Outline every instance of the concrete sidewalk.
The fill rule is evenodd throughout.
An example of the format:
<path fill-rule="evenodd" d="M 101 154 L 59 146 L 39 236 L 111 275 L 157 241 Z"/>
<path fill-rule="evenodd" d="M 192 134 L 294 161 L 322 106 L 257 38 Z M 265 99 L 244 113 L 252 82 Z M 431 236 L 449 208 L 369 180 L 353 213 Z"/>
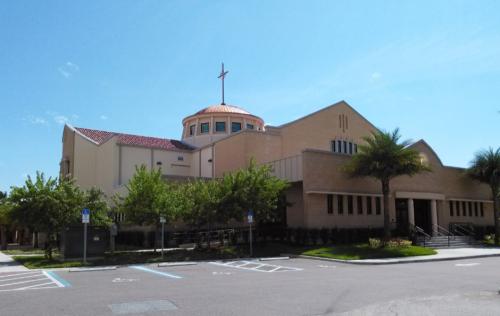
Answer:
<path fill-rule="evenodd" d="M 29 271 L 30 270 L 19 263 L 13 260 L 11 256 L 7 255 L 0 251 L 0 273 L 5 272 Z"/>
<path fill-rule="evenodd" d="M 340 262 L 353 264 L 370 265 L 396 264 L 401 263 L 429 262 L 436 261 L 456 260 L 487 257 L 500 256 L 500 248 L 451 248 L 449 249 L 436 249 L 437 254 L 424 256 L 396 258 L 374 259 L 352 260 L 345 260 L 306 256 L 302 255 L 298 257 L 304 258 Z"/>

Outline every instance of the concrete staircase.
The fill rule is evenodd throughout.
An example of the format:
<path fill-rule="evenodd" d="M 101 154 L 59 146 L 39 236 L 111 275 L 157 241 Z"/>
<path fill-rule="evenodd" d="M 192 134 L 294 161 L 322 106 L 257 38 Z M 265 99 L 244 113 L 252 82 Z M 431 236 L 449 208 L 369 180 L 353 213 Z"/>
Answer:
<path fill-rule="evenodd" d="M 416 240 L 416 244 L 421 246 L 433 248 L 456 248 L 471 247 L 479 245 L 479 244 L 473 237 L 469 236 L 439 236 L 429 237 L 419 236 Z"/>

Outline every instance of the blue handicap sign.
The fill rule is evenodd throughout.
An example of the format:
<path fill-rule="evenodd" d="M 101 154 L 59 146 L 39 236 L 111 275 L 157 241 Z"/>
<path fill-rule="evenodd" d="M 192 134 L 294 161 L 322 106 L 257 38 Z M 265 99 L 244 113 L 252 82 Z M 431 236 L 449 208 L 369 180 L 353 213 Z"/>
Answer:
<path fill-rule="evenodd" d="M 90 215 L 90 210 L 86 208 L 82 210 L 82 215 Z"/>
<path fill-rule="evenodd" d="M 253 210 L 249 209 L 251 210 L 248 210 L 248 212 L 247 216 L 249 217 L 253 217 L 254 215 L 254 214 Z"/>

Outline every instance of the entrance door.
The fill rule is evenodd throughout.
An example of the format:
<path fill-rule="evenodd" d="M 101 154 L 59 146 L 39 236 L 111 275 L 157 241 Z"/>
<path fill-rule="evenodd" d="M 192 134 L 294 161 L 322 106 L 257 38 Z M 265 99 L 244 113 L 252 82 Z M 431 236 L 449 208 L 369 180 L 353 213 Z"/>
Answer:
<path fill-rule="evenodd" d="M 427 234 L 432 234 L 431 210 L 430 204 L 430 200 L 424 200 L 414 199 L 414 207 L 415 225 L 423 229 Z"/>
<path fill-rule="evenodd" d="M 397 234 L 403 236 L 408 235 L 409 231 L 408 210 L 408 200 L 406 199 L 396 199 L 396 218 L 397 230 Z"/>

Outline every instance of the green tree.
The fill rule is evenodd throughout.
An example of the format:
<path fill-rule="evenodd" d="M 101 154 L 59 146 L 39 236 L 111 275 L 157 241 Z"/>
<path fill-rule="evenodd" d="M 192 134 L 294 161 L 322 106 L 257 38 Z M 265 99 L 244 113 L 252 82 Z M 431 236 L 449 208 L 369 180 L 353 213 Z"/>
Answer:
<path fill-rule="evenodd" d="M 210 248 L 210 239 L 211 231 L 216 224 L 224 224 L 227 222 L 219 211 L 220 195 L 221 189 L 219 180 L 198 180 L 200 179 L 184 184 L 184 188 L 185 204 L 182 218 L 186 223 L 199 229 L 206 227 L 208 231 L 208 245 Z"/>
<path fill-rule="evenodd" d="M 12 206 L 7 197 L 6 193 L 0 191 L 0 238 L 1 242 L 0 249 L 5 251 L 7 248 L 7 232 L 12 222 L 11 218 Z"/>
<path fill-rule="evenodd" d="M 184 208 L 186 202 L 182 191 L 178 185 L 165 182 L 162 178 L 161 169 L 148 171 L 145 165 L 136 168 L 136 172 L 127 185 L 128 194 L 123 198 L 118 198 L 118 209 L 124 213 L 127 221 L 139 225 L 155 225 L 156 240 L 158 240 L 158 228 L 160 216 L 165 217 L 166 221 L 170 222 L 177 218 Z"/>
<path fill-rule="evenodd" d="M 46 256 L 51 259 L 53 250 L 57 236 L 64 228 L 70 225 L 75 225 L 80 223 L 80 215 L 83 208 L 90 208 L 92 213 L 91 218 L 92 224 L 97 225 L 104 225 L 109 223 L 109 219 L 107 216 L 107 207 L 104 202 L 102 193 L 96 189 L 92 189 L 86 192 L 81 191 L 72 180 L 64 179 L 50 178 L 46 179 L 43 173 L 37 172 L 35 180 L 30 177 L 26 180 L 24 186 L 20 187 L 13 187 L 9 198 L 12 203 L 12 219 L 19 225 L 26 226 L 36 233 L 43 232 L 47 234 L 47 240 L 45 246 Z"/>
<path fill-rule="evenodd" d="M 412 176 L 421 172 L 430 171 L 429 166 L 425 165 L 420 158 L 419 151 L 409 147 L 410 140 L 400 141 L 399 129 L 396 129 L 392 132 L 387 132 L 379 131 L 375 132 L 370 136 L 363 138 L 365 144 L 358 145 L 358 151 L 346 165 L 345 169 L 350 176 L 357 177 L 371 177 L 380 181 L 383 196 L 384 208 L 383 206 L 384 226 L 384 233 L 386 237 L 390 237 L 389 197 L 390 191 L 390 182 L 393 178 L 404 175 Z"/>
<path fill-rule="evenodd" d="M 136 167 L 136 171 L 134 175 L 130 180 L 126 187 L 128 192 L 126 196 L 121 203 L 120 208 L 124 213 L 127 221 L 139 225 L 150 225 L 159 223 L 160 213 L 167 211 L 163 209 L 166 200 L 165 196 L 167 189 L 167 184 L 162 178 L 160 169 L 148 171 L 145 165 L 141 165 L 140 167 Z"/>
<path fill-rule="evenodd" d="M 220 211 L 225 219 L 234 219 L 238 221 L 243 221 L 248 211 L 253 209 L 255 220 L 258 223 L 278 221 L 282 219 L 282 214 L 278 211 L 279 207 L 282 203 L 281 198 L 285 189 L 289 186 L 287 182 L 272 175 L 270 165 L 258 166 L 252 158 L 248 167 L 229 174 L 225 174 L 221 181 L 221 199 L 219 207 Z"/>
<path fill-rule="evenodd" d="M 467 170 L 467 174 L 472 178 L 478 181 L 486 184 L 490 187 L 494 204 L 493 205 L 493 217 L 495 229 L 495 243 L 500 244 L 500 165 L 500 148 L 496 149 L 490 148 L 487 150 L 483 150 L 475 154 L 475 158 L 471 161 L 470 166 Z"/>

